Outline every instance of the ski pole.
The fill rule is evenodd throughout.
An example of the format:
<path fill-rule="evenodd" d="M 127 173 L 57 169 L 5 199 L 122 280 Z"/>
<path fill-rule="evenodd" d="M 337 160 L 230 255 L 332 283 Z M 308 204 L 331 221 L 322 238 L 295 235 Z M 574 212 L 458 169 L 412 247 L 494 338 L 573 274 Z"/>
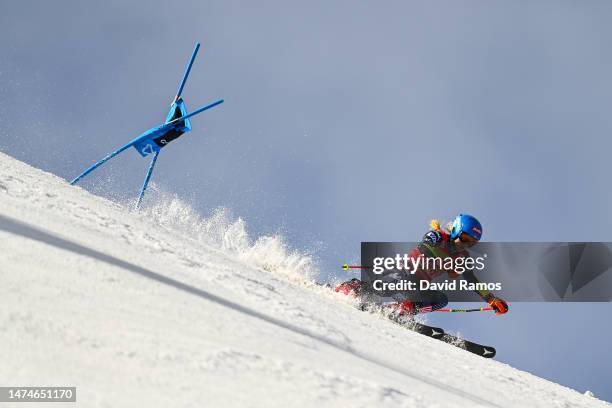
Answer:
<path fill-rule="evenodd" d="M 436 312 L 472 312 L 489 311 L 494 309 L 491 307 L 481 307 L 483 308 L 465 309 L 452 309 L 452 308 L 433 310 Z"/>

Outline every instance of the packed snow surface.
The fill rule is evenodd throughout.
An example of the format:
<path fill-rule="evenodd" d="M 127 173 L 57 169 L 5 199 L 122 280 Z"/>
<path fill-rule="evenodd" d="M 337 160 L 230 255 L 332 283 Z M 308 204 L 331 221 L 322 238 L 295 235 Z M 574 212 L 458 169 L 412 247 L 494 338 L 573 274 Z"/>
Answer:
<path fill-rule="evenodd" d="M 357 311 L 346 298 L 311 283 L 318 271 L 309 256 L 288 250 L 280 236 L 249 239 L 243 220 L 234 220 L 222 209 L 204 219 L 177 198 L 164 198 L 139 213 L 91 194 L 60 179 L 0 153 L 0 348 L 3 352 L 0 367 L 0 386 L 77 386 L 77 406 L 92 407 L 478 407 L 602 407 L 611 405 L 493 360 L 487 360 L 441 342 L 415 334 L 376 315 Z"/>

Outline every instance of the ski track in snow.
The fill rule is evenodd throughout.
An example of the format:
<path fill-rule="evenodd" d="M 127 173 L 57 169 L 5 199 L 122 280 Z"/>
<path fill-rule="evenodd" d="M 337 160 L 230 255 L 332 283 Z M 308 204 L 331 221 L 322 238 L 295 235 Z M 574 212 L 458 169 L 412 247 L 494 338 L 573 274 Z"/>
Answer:
<path fill-rule="evenodd" d="M 243 220 L 232 220 L 224 209 L 204 219 L 179 200 L 163 196 L 159 203 L 138 213 L 69 185 L 66 181 L 0 154 L 0 239 L 4 247 L 0 255 L 0 300 L 0 345 L 7 353 L 0 365 L 0 385 L 77 385 L 78 404 L 89 407 L 177 406 L 184 407 L 214 406 L 427 407 L 610 407 L 606 403 L 495 361 L 487 360 L 402 328 L 377 316 L 355 310 L 349 300 L 311 283 L 317 272 L 315 263 L 306 255 L 288 250 L 279 236 L 250 240 Z"/>

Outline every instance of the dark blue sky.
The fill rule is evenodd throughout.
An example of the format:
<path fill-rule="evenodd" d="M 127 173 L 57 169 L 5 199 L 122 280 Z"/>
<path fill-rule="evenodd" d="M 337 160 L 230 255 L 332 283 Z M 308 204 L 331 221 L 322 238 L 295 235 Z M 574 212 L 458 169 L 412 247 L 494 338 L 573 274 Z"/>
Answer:
<path fill-rule="evenodd" d="M 499 241 L 610 241 L 612 196 L 608 173 L 612 106 L 611 3 L 603 1 L 460 1 L 436 2 L 390 1 L 379 4 L 364 1 L 306 2 L 269 1 L 107 2 L 4 2 L 0 11 L 0 149 L 26 162 L 69 179 L 113 149 L 163 120 L 195 41 L 204 43 L 184 94 L 189 109 L 222 97 L 227 103 L 193 120 L 194 131 L 162 151 L 154 178 L 155 184 L 190 201 L 203 215 L 222 205 L 245 219 L 254 235 L 281 231 L 295 248 L 312 251 L 321 261 L 323 276 L 338 275 L 336 265 L 358 258 L 359 241 L 414 241 L 424 233 L 431 218 L 451 219 L 458 212 L 474 213 L 483 221 L 485 239 Z M 540 375 L 612 400 L 612 367 L 600 358 L 609 334 L 610 304 L 561 305 L 521 304 L 503 318 L 465 316 L 435 317 L 436 322 L 498 346 L 499 359 Z M 148 163 L 130 150 L 89 179 L 84 186 L 104 195 L 123 198 L 137 193 Z M 606 328 L 594 340 L 583 339 L 593 323 Z"/>

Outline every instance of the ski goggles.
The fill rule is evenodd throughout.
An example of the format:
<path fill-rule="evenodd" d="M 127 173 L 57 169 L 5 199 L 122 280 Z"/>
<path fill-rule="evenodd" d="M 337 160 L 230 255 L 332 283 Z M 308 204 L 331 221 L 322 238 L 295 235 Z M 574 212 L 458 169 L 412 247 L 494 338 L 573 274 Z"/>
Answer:
<path fill-rule="evenodd" d="M 462 232 L 459 237 L 460 241 L 464 243 L 466 247 L 467 246 L 472 246 L 478 242 L 478 240 L 472 236 L 464 232 Z"/>

